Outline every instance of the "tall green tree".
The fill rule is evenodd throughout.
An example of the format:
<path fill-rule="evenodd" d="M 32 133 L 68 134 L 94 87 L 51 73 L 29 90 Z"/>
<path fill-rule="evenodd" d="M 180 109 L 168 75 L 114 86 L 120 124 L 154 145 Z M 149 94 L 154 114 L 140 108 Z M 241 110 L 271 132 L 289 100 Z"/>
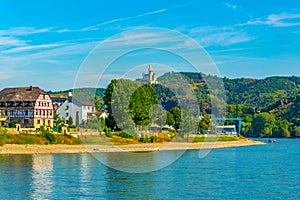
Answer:
<path fill-rule="evenodd" d="M 264 113 L 255 114 L 253 118 L 252 127 L 252 136 L 255 137 L 267 137 L 272 136 L 272 132 L 275 125 L 275 116 L 271 114 L 263 112 Z"/>
<path fill-rule="evenodd" d="M 117 127 L 116 123 L 112 114 L 111 101 L 114 89 L 118 83 L 118 80 L 114 79 L 113 79 L 107 87 L 104 92 L 103 101 L 106 107 L 107 111 L 109 114 L 109 115 L 106 121 L 106 125 L 112 129 L 117 128 Z"/>
<path fill-rule="evenodd" d="M 272 137 L 280 137 L 278 138 L 285 137 L 290 137 L 290 133 L 289 128 L 290 124 L 287 120 L 283 119 L 285 120 L 277 120 L 275 127 L 273 128 L 273 132 Z"/>
<path fill-rule="evenodd" d="M 134 128 L 135 126 L 134 122 L 131 117 L 130 108 L 131 97 L 133 96 L 135 92 L 139 89 L 142 84 L 138 82 L 124 79 L 119 79 L 118 82 L 113 89 L 111 96 L 110 109 L 114 119 L 120 129 L 130 134 L 134 132 Z"/>
<path fill-rule="evenodd" d="M 166 124 L 170 126 L 174 127 L 175 123 L 175 121 L 173 115 L 168 111 L 166 111 Z"/>
<path fill-rule="evenodd" d="M 130 99 L 129 105 L 130 111 L 130 115 L 136 125 L 143 127 L 149 125 L 151 121 L 149 113 L 151 108 L 156 104 L 159 104 L 158 98 L 155 90 L 152 86 L 148 84 L 145 84 L 135 90 Z"/>
<path fill-rule="evenodd" d="M 192 111 L 191 112 L 189 108 L 185 103 L 182 107 L 181 112 L 181 119 L 180 126 L 181 132 L 185 134 L 190 133 L 193 131 L 197 130 L 197 120 L 193 114 Z"/>
<path fill-rule="evenodd" d="M 173 107 L 170 111 L 170 112 L 173 116 L 174 122 L 174 127 L 177 131 L 179 129 L 181 121 L 181 109 L 178 107 L 177 106 Z"/>
<path fill-rule="evenodd" d="M 203 113 L 203 118 L 199 121 L 198 128 L 198 132 L 199 130 L 202 134 L 204 130 L 205 131 L 209 130 L 210 122 L 210 118 L 207 113 Z"/>

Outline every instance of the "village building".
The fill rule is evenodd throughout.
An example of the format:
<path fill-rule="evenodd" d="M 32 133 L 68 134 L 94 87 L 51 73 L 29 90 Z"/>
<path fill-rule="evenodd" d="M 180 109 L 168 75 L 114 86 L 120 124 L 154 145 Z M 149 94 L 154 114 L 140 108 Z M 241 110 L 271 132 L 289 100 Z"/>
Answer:
<path fill-rule="evenodd" d="M 148 73 L 147 74 L 143 73 L 142 74 L 142 78 L 138 79 L 135 80 L 142 83 L 154 84 L 157 84 L 158 83 L 156 74 L 153 72 L 152 65 L 149 65 L 148 69 Z"/>
<path fill-rule="evenodd" d="M 78 126 L 79 125 L 84 121 L 82 120 L 86 121 L 91 118 L 92 115 L 95 111 L 95 104 L 89 101 L 84 101 L 74 97 L 73 98 L 71 93 L 69 96 L 60 106 L 56 111 L 56 113 L 61 119 L 65 119 L 67 124 L 71 116 L 74 122 L 74 125 Z"/>
<path fill-rule="evenodd" d="M 14 121 L 19 124 L 20 128 L 31 128 L 38 129 L 42 126 L 47 127 L 53 127 L 54 109 L 52 101 L 50 96 L 46 92 L 42 90 L 38 87 L 31 87 L 15 88 L 6 88 L 0 91 L 0 122 L 2 125 Z"/>

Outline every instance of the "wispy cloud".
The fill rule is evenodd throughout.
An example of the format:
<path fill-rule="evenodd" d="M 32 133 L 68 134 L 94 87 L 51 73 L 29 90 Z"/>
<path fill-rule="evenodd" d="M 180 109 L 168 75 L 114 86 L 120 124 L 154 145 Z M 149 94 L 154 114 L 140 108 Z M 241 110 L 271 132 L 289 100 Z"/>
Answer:
<path fill-rule="evenodd" d="M 279 14 L 272 14 L 265 18 L 258 18 L 249 20 L 246 24 L 247 25 L 267 25 L 277 27 L 287 27 L 300 25 L 300 14 L 292 14 L 286 13 L 283 13 Z"/>
<path fill-rule="evenodd" d="M 225 2 L 225 6 L 226 6 L 231 9 L 236 10 L 237 9 L 237 5 L 232 4 L 228 2 Z"/>
<path fill-rule="evenodd" d="M 34 27 L 10 27 L 9 29 L 5 30 L 0 30 L 0 36 L 12 36 L 29 35 L 41 33 L 50 32 L 54 30 L 53 28 L 43 28 L 39 29 Z"/>
<path fill-rule="evenodd" d="M 3 48 L 1 49 L 13 46 L 22 46 L 26 45 L 26 41 L 25 40 L 21 40 L 14 37 L 7 36 L 3 37 L 0 36 L 0 49 Z"/>
<path fill-rule="evenodd" d="M 55 47 L 63 46 L 67 44 L 56 43 L 52 43 L 54 44 L 50 44 L 34 45 L 28 45 L 14 48 L 7 50 L 2 51 L 1 53 L 20 53 L 20 52 L 36 50 L 47 49 Z"/>
<path fill-rule="evenodd" d="M 254 37 L 248 35 L 245 31 L 236 29 L 235 27 L 223 27 L 207 26 L 203 26 L 205 27 L 200 27 L 192 29 L 188 31 L 188 35 L 189 35 L 197 40 L 200 44 L 201 45 L 205 47 L 212 46 L 226 46 L 234 44 L 248 42 L 254 39 Z"/>
<path fill-rule="evenodd" d="M 79 29 L 63 29 L 56 31 L 60 33 L 69 32 L 79 32 L 90 31 L 99 30 L 99 27 L 110 24 L 123 21 L 128 20 L 145 16 L 157 14 L 162 13 L 167 11 L 169 9 L 161 9 L 159 10 L 148 12 L 141 14 L 133 16 L 118 18 L 114 19 L 99 23 L 99 24 L 94 25 L 86 27 Z"/>

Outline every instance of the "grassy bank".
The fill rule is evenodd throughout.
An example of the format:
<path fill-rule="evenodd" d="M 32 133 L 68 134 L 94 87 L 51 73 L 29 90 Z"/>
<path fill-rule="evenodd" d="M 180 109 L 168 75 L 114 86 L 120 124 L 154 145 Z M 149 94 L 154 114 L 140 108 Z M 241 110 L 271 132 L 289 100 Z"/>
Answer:
<path fill-rule="evenodd" d="M 15 134 L 3 133 L 5 134 L 0 134 L 0 146 L 2 146 L 6 144 L 37 144 L 41 145 L 54 144 L 67 144 L 69 145 L 82 144 L 82 142 L 80 139 L 72 137 L 73 136 L 63 135 L 54 135 L 49 137 L 49 135 L 39 134 Z"/>
<path fill-rule="evenodd" d="M 65 144 L 69 145 L 84 144 L 89 144 L 94 145 L 98 144 L 105 145 L 109 145 L 113 144 L 118 145 L 134 144 L 153 143 L 161 143 L 173 141 L 174 142 L 191 142 L 195 143 L 204 142 L 216 142 L 214 141 L 222 142 L 237 141 L 244 138 L 242 137 L 238 137 L 234 135 L 186 135 L 183 137 L 175 137 L 175 133 L 159 133 L 155 134 L 151 133 L 142 133 L 140 137 L 137 137 L 137 135 L 133 136 L 124 132 L 116 132 L 109 135 L 109 137 L 103 135 L 83 136 L 76 138 L 68 135 L 54 134 L 45 132 L 40 134 L 26 134 L 22 133 L 18 134 L 12 134 L 7 130 L 1 127 L 0 128 L 0 146 L 7 144 L 36 144 L 40 145 L 55 144 Z"/>

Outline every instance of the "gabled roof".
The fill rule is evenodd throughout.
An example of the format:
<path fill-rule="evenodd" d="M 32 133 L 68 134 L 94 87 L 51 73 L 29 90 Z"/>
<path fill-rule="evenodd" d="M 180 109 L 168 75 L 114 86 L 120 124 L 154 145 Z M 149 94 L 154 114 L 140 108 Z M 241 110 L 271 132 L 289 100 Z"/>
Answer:
<path fill-rule="evenodd" d="M 46 94 L 46 92 L 42 90 L 38 87 L 34 87 L 30 86 L 31 87 L 13 88 L 6 88 L 0 91 L 0 102 L 17 101 L 36 101 L 41 94 Z"/>
<path fill-rule="evenodd" d="M 79 98 L 72 97 L 72 100 L 74 100 L 85 106 L 95 106 L 95 104 L 87 100 L 77 99 Z"/>

